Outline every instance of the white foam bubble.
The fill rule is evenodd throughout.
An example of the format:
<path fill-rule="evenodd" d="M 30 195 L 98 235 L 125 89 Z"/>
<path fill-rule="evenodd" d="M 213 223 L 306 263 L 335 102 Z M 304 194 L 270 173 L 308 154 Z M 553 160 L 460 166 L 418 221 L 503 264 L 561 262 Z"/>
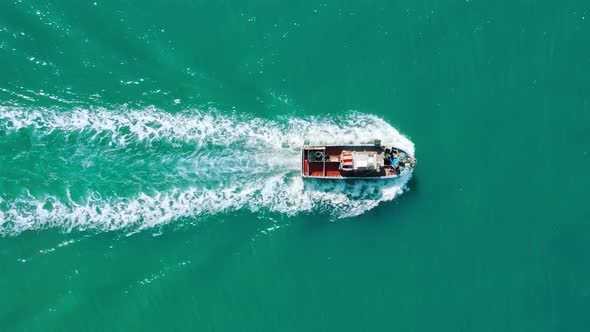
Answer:
<path fill-rule="evenodd" d="M 150 106 L 141 110 L 123 108 L 115 110 L 101 108 L 87 109 L 77 108 L 70 110 L 25 108 L 19 107 L 0 107 L 0 127 L 9 133 L 25 128 L 30 128 L 42 134 L 47 134 L 57 131 L 91 134 L 90 139 L 110 139 L 110 144 L 123 145 L 138 142 L 167 141 L 171 142 L 182 141 L 200 145 L 213 144 L 226 145 L 238 142 L 247 145 L 254 145 L 264 142 L 272 147 L 291 146 L 300 146 L 304 139 L 310 139 L 312 143 L 334 144 L 367 142 L 373 139 L 381 139 L 384 144 L 393 144 L 414 153 L 413 143 L 379 117 L 355 112 L 342 116 L 334 117 L 280 118 L 276 120 L 263 119 L 244 115 L 231 115 L 223 114 L 214 109 L 203 110 L 193 109 L 178 113 L 169 113 Z"/>
<path fill-rule="evenodd" d="M 336 218 L 343 218 L 357 216 L 375 207 L 381 202 L 390 200 L 402 193 L 407 178 L 385 184 L 379 181 L 318 183 L 310 187 L 305 185 L 302 178 L 297 174 L 291 172 L 278 174 L 267 178 L 258 178 L 231 186 L 221 186 L 214 188 L 191 188 L 183 190 L 173 189 L 169 191 L 150 194 L 142 193 L 130 198 L 93 198 L 101 195 L 92 195 L 85 203 L 78 203 L 68 199 L 65 203 L 52 196 L 37 199 L 30 197 L 19 198 L 9 203 L 9 207 L 0 217 L 0 234 L 5 235 L 17 234 L 27 230 L 36 230 L 50 228 L 60 228 L 68 232 L 74 229 L 108 231 L 124 229 L 139 230 L 164 225 L 184 217 L 197 218 L 245 209 L 252 212 L 264 214 L 270 212 L 282 213 L 291 216 L 305 212 L 317 211 Z"/>

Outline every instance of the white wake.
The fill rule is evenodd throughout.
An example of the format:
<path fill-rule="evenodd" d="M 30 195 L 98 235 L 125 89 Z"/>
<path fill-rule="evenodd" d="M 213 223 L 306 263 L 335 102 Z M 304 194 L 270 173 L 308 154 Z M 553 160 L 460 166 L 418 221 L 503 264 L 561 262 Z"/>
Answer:
<path fill-rule="evenodd" d="M 215 110 L 189 110 L 175 114 L 152 108 L 137 110 L 126 109 L 110 110 L 101 108 L 64 110 L 44 109 L 0 108 L 0 138 L 26 129 L 36 135 L 48 135 L 57 132 L 67 135 L 85 135 L 89 141 L 96 140 L 117 146 L 135 144 L 170 143 L 172 148 L 179 143 L 193 145 L 196 153 L 177 162 L 179 176 L 206 179 L 199 182 L 187 182 L 187 186 L 158 192 L 141 192 L 129 197 L 103 197 L 99 192 L 90 192 L 84 201 L 60 198 L 51 195 L 35 196 L 29 194 L 12 199 L 0 196 L 0 235 L 15 235 L 24 231 L 50 228 L 104 231 L 126 229 L 140 230 L 168 224 L 183 218 L 199 219 L 208 216 L 242 210 L 258 214 L 279 213 L 291 216 L 317 211 L 336 219 L 357 216 L 373 208 L 382 202 L 392 200 L 402 192 L 411 175 L 394 181 L 384 182 L 361 181 L 332 183 L 304 182 L 299 174 L 301 145 L 306 138 L 315 143 L 357 143 L 379 138 L 383 143 L 397 146 L 413 154 L 414 147 L 412 142 L 379 117 L 355 112 L 338 117 L 286 117 L 271 120 L 236 114 L 227 115 Z"/>

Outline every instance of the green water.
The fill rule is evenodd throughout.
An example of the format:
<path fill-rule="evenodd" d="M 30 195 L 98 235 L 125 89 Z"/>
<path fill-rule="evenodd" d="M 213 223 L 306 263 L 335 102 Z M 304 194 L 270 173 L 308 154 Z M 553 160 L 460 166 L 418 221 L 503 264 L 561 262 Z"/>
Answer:
<path fill-rule="evenodd" d="M 537 1 L 262 1 L 6 1 L 0 2 L 0 331 L 117 331 L 146 330 L 251 331 L 587 331 L 590 324 L 590 200 L 590 3 L 578 0 L 544 3 Z M 379 185 L 368 183 L 325 184 L 303 182 L 299 176 L 299 148 L 305 137 L 322 142 L 360 141 L 378 138 L 414 151 L 419 163 L 412 177 Z"/>

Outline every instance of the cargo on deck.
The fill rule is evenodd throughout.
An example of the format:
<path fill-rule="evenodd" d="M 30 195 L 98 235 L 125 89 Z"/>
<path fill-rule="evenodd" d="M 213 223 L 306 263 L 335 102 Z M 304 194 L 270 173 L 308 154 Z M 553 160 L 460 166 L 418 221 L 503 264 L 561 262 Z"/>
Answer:
<path fill-rule="evenodd" d="M 416 159 L 405 151 L 399 148 L 391 146 L 381 145 L 380 140 L 375 140 L 375 144 L 339 145 L 304 145 L 302 149 L 302 177 L 307 178 L 338 179 L 375 179 L 394 178 L 406 175 L 412 171 L 416 164 Z"/>

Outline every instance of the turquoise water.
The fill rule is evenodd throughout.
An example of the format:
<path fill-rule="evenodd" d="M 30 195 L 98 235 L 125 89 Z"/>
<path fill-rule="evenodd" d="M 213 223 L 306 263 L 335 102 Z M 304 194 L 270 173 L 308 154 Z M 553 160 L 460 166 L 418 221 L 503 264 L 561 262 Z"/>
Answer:
<path fill-rule="evenodd" d="M 271 1 L 96 1 L 5 1 L 0 6 L 0 331 L 122 330 L 289 331 L 585 331 L 590 323 L 586 309 L 590 303 L 590 205 L 588 199 L 590 159 L 590 4 L 575 0 L 557 3 L 456 1 L 300 1 L 291 3 Z M 361 142 L 378 138 L 414 153 L 419 161 L 413 176 L 382 184 L 303 182 L 299 175 L 300 147 L 306 138 L 319 143 Z"/>

